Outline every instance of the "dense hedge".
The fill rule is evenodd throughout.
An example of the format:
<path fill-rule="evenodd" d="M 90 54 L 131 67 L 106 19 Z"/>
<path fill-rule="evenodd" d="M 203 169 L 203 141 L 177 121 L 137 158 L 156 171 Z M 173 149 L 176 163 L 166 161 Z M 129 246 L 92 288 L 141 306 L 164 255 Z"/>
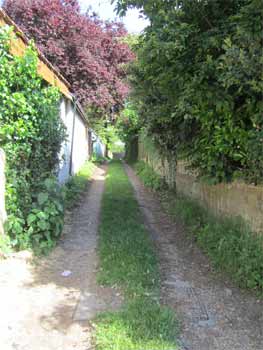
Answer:
<path fill-rule="evenodd" d="M 8 218 L 6 229 L 12 240 L 13 245 L 19 248 L 33 247 L 40 251 L 45 250 L 53 245 L 53 240 L 61 231 L 63 220 L 63 209 L 61 192 L 56 182 L 55 176 L 59 162 L 59 154 L 62 142 L 65 138 L 65 130 L 60 120 L 58 111 L 60 95 L 56 88 L 46 86 L 37 73 L 37 54 L 32 45 L 26 50 L 24 57 L 12 57 L 9 53 L 9 45 L 12 32 L 9 27 L 1 27 L 0 32 L 0 137 L 1 146 L 5 151 L 7 159 L 6 177 L 7 181 L 6 190 L 6 199 Z"/>
<path fill-rule="evenodd" d="M 138 157 L 138 143 L 139 131 L 141 126 L 140 124 L 138 115 L 135 108 L 131 102 L 127 102 L 124 110 L 121 112 L 116 125 L 120 137 L 125 144 L 125 156 L 126 160 L 130 163 L 136 162 Z"/>
<path fill-rule="evenodd" d="M 177 0 L 178 8 L 175 1 L 165 0 L 144 1 L 138 0 L 120 0 L 119 10 L 126 10 L 128 6 L 135 6 L 142 9 L 152 22 L 141 37 L 137 52 L 138 58 L 132 70 L 132 82 L 139 112 L 150 135 L 164 152 L 187 158 L 194 167 L 199 169 L 201 175 L 212 177 L 219 181 L 227 181 L 240 176 L 253 183 L 261 182 L 263 178 L 263 101 L 262 97 L 263 85 L 262 75 L 263 67 L 262 45 L 263 37 L 263 2 L 259 0 Z"/>

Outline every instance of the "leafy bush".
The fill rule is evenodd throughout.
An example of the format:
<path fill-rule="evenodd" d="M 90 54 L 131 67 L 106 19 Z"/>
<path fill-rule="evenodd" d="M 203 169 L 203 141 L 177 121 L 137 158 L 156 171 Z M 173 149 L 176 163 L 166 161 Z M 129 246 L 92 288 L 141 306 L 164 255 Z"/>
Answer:
<path fill-rule="evenodd" d="M 137 47 L 138 58 L 131 68 L 131 79 L 133 86 L 133 97 L 139 110 L 139 116 L 148 133 L 155 141 L 161 152 L 187 158 L 191 164 L 202 175 L 212 177 L 219 181 L 228 181 L 241 176 L 251 183 L 258 183 L 263 181 L 263 146 L 262 91 L 263 87 L 262 72 L 263 68 L 262 47 L 263 29 L 262 24 L 263 2 L 259 0 L 178 0 L 175 7 L 175 1 L 163 0 L 116 0 L 119 11 L 126 11 L 130 5 L 141 9 L 149 18 L 151 23 L 140 38 Z"/>
<path fill-rule="evenodd" d="M 119 154 L 124 153 L 125 149 L 124 144 L 120 141 L 122 140 L 118 140 L 112 144 L 110 150 L 113 154 Z"/>
<path fill-rule="evenodd" d="M 116 126 L 114 121 L 110 120 L 105 121 L 105 119 L 99 119 L 99 120 L 95 117 L 93 116 L 90 120 L 93 129 L 98 136 L 101 143 L 102 142 L 106 147 L 106 156 L 108 156 L 107 152 L 109 151 L 114 152 L 122 150 L 122 146 L 119 145 L 120 139 L 120 134 L 118 129 Z M 96 154 L 93 155 L 96 156 Z"/>
<path fill-rule="evenodd" d="M 57 230 L 61 228 L 61 222 L 58 217 L 63 217 L 63 211 L 60 207 L 58 195 L 52 190 L 48 188 L 48 179 L 56 175 L 59 163 L 59 156 L 61 145 L 66 136 L 65 129 L 59 116 L 59 104 L 60 94 L 56 88 L 46 86 L 37 73 L 37 54 L 32 44 L 27 48 L 24 57 L 14 57 L 9 54 L 9 48 L 10 40 L 15 40 L 10 27 L 1 27 L 0 33 L 0 143 L 6 154 L 7 165 L 6 170 L 6 207 L 8 216 L 7 231 L 13 240 L 13 244 L 16 248 L 35 247 L 37 242 L 42 240 L 50 245 L 50 240 L 59 234 Z M 29 215 L 36 215 L 37 219 L 33 221 L 28 219 Z M 46 203 L 41 203 L 41 197 L 46 199 Z M 44 220 L 44 215 L 50 219 Z M 49 225 L 46 223 L 50 220 Z"/>
<path fill-rule="evenodd" d="M 0 260 L 1 258 L 6 256 L 12 252 L 12 244 L 10 239 L 9 236 L 1 234 L 0 237 Z"/>
<path fill-rule="evenodd" d="M 28 215 L 27 220 L 28 229 L 25 234 L 29 237 L 30 247 L 32 244 L 34 251 L 47 253 L 51 247 L 53 247 L 63 228 L 64 208 L 63 204 L 64 200 L 63 193 L 55 178 L 49 178 L 44 181 L 42 191 L 38 193 L 35 204 L 34 202 L 33 208 Z M 23 239 L 21 243 L 23 245 Z"/>
<path fill-rule="evenodd" d="M 167 187 L 165 180 L 152 169 L 149 165 L 142 161 L 135 163 L 135 168 L 138 175 L 142 180 L 144 182 L 145 186 L 149 187 L 156 191 L 163 189 Z"/>
<path fill-rule="evenodd" d="M 32 248 L 36 254 L 47 253 L 55 244 L 62 230 L 64 214 L 63 200 L 63 193 L 55 178 L 47 178 L 41 186 L 42 191 L 38 193 L 35 199 L 32 203 L 32 207 L 25 221 L 14 216 L 15 215 L 10 216 L 6 224 L 6 228 L 11 240 L 13 246 L 17 246 L 21 249 L 27 249 Z"/>
<path fill-rule="evenodd" d="M 126 103 L 125 109 L 121 113 L 117 121 L 117 127 L 119 131 L 119 134 L 122 140 L 125 144 L 125 158 L 129 163 L 133 163 L 137 161 L 138 155 L 138 135 L 141 125 L 140 126 L 139 116 L 134 105 L 130 101 Z"/>
<path fill-rule="evenodd" d="M 94 152 L 91 158 L 91 161 L 95 163 L 102 164 L 106 162 L 107 160 L 108 162 L 108 158 L 107 157 L 99 156 L 95 153 Z"/>

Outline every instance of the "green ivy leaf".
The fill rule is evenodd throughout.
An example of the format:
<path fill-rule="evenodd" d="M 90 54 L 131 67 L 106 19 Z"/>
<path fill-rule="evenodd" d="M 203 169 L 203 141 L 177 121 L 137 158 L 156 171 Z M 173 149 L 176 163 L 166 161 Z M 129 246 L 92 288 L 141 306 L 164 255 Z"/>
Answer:
<path fill-rule="evenodd" d="M 31 214 L 28 215 L 27 220 L 27 224 L 30 225 L 37 219 L 36 215 L 35 215 L 31 213 Z"/>
<path fill-rule="evenodd" d="M 37 222 L 37 226 L 42 230 L 44 231 L 44 230 L 48 229 L 48 223 L 46 221 L 42 220 L 41 220 Z"/>
<path fill-rule="evenodd" d="M 43 205 L 48 199 L 49 196 L 48 193 L 42 192 L 40 193 L 39 193 L 37 198 L 38 202 L 39 205 Z"/>
<path fill-rule="evenodd" d="M 49 217 L 48 216 L 45 212 L 41 211 L 40 210 L 37 214 L 37 217 L 40 219 L 45 220 Z"/>

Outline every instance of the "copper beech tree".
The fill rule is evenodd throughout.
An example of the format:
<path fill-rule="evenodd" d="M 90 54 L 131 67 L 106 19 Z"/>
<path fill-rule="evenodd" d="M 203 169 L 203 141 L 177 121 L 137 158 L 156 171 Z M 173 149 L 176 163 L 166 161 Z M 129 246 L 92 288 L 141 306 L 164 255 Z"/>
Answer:
<path fill-rule="evenodd" d="M 65 77 L 72 85 L 73 90 L 84 106 L 93 108 L 93 110 L 104 112 L 113 106 L 121 106 L 128 92 L 128 87 L 124 80 L 126 75 L 125 64 L 131 61 L 134 57 L 127 44 L 121 40 L 127 33 L 122 23 L 116 22 L 104 22 L 90 12 L 82 13 L 77 0 L 5 0 L 3 6 L 8 15 L 16 22 L 29 38 L 34 39 L 38 47 L 50 61 Z"/>

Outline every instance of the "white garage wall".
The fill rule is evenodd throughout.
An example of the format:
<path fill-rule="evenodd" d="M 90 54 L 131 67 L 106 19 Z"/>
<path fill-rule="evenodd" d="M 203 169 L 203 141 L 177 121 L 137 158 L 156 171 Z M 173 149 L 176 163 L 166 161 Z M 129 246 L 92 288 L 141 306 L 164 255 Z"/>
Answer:
<path fill-rule="evenodd" d="M 58 177 L 60 183 L 63 183 L 67 181 L 70 175 L 70 164 L 71 142 L 72 138 L 73 122 L 73 110 L 71 106 L 71 101 L 64 98 L 62 98 L 60 105 L 60 116 L 66 128 L 67 136 L 67 140 L 63 143 L 60 155 L 60 164 L 59 168 Z"/>
<path fill-rule="evenodd" d="M 73 175 L 77 173 L 85 162 L 89 157 L 88 127 L 82 118 L 77 110 L 74 111 L 74 105 L 72 101 L 62 98 L 60 105 L 60 116 L 66 128 L 67 132 L 67 139 L 64 143 L 61 150 L 60 159 L 60 164 L 59 168 L 58 177 L 60 183 L 65 183 L 69 179 L 70 175 Z M 73 150 L 72 147 L 72 137 L 73 129 L 74 127 Z M 71 162 L 71 151 L 72 153 L 72 165 Z M 75 126 L 74 123 L 74 113 L 75 115 Z"/>
<path fill-rule="evenodd" d="M 79 114 L 80 113 L 76 113 L 75 123 L 74 134 L 73 155 L 72 156 L 72 174 L 76 174 L 80 169 L 85 162 L 89 157 L 89 151 L 88 132 L 88 128 L 87 128 Z"/>

